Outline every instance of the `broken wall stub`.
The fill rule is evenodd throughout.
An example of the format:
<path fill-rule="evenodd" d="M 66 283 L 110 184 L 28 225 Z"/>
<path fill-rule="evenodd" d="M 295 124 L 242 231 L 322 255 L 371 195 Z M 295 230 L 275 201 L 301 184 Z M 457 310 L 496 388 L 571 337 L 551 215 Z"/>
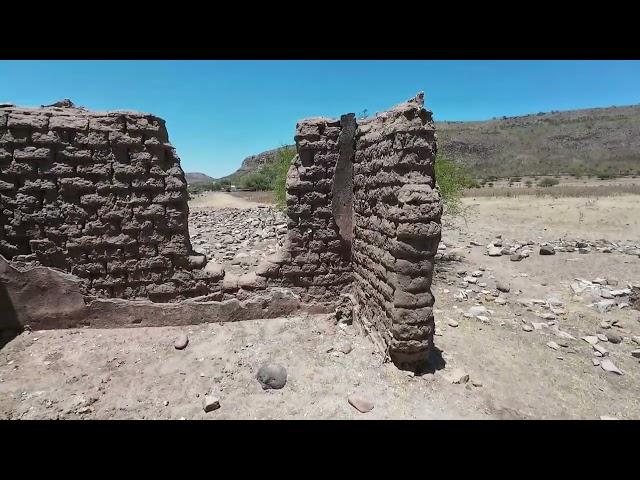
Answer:
<path fill-rule="evenodd" d="M 346 237 L 337 222 L 332 205 L 333 198 L 337 198 L 334 188 L 336 177 L 344 178 L 343 166 L 337 174 L 341 153 L 350 140 L 341 137 L 344 125 L 353 125 L 353 116 L 346 115 L 340 120 L 321 118 L 305 119 L 297 124 L 295 138 L 297 151 L 287 175 L 287 204 L 288 230 L 285 249 L 271 268 L 259 268 L 258 274 L 267 277 L 267 286 L 280 285 L 287 286 L 306 297 L 311 297 L 321 301 L 335 301 L 337 294 L 341 293 L 352 282 L 352 271 L 350 263 L 350 238 Z"/>
<path fill-rule="evenodd" d="M 35 261 L 40 265 L 58 268 L 82 278 L 85 294 L 101 297 L 172 299 L 200 295 L 216 289 L 217 279 L 191 271 L 207 262 L 203 256 L 194 256 L 189 238 L 188 225 L 187 186 L 179 158 L 170 143 L 164 121 L 152 115 L 130 112 L 93 112 L 71 106 L 32 109 L 4 106 L 0 110 L 0 253 L 17 263 Z"/>

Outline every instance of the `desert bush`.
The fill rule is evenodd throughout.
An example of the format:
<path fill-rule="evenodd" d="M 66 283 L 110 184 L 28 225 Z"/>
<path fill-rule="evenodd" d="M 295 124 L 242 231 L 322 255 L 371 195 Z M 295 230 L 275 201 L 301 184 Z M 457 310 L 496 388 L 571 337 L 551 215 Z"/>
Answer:
<path fill-rule="evenodd" d="M 249 174 L 242 178 L 241 183 L 241 187 L 247 189 L 262 191 L 270 189 L 272 184 L 272 179 L 268 172 L 265 172 L 264 169 L 259 171 Z"/>
<path fill-rule="evenodd" d="M 460 164 L 450 159 L 440 150 L 436 156 L 435 168 L 437 185 L 447 213 L 454 215 L 459 215 L 462 211 L 462 205 L 460 200 L 465 189 L 474 188 L 478 185 L 477 180 L 473 179 L 466 168 Z"/>
<path fill-rule="evenodd" d="M 286 199 L 286 175 L 296 152 L 295 147 L 289 146 L 282 146 L 276 153 L 275 157 L 261 169 L 243 177 L 240 181 L 242 188 L 259 191 L 274 191 L 276 202 L 279 206 L 284 206 Z"/>
<path fill-rule="evenodd" d="M 282 209 L 286 203 L 286 177 L 294 156 L 295 158 L 296 151 L 295 147 L 284 147 L 279 150 L 275 161 L 273 167 L 275 174 L 272 184 L 272 189 L 275 195 L 276 204 Z"/>
<path fill-rule="evenodd" d="M 464 190 L 463 197 L 516 197 L 530 195 L 541 197 L 550 195 L 554 197 L 614 197 L 620 195 L 640 195 L 640 185 L 629 184 L 631 185 L 598 185 L 576 186 L 559 186 L 552 189 L 545 187 L 536 187 L 525 189 L 518 189 L 502 187 Z"/>
<path fill-rule="evenodd" d="M 540 187 L 550 187 L 558 184 L 559 182 L 560 181 L 554 178 L 544 178 L 539 181 L 537 185 Z"/>

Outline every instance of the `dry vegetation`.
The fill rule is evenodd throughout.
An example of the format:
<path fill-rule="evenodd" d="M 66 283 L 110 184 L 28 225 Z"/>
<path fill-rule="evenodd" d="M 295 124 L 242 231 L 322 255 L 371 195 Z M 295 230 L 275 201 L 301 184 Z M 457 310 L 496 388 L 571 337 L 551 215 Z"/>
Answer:
<path fill-rule="evenodd" d="M 549 196 L 556 198 L 561 197 L 607 197 L 633 194 L 640 195 L 640 184 L 614 185 L 605 185 L 589 184 L 580 186 L 574 185 L 561 185 L 546 187 L 515 188 L 511 187 L 494 187 L 476 188 L 468 189 L 463 192 L 463 197 L 492 197 Z"/>

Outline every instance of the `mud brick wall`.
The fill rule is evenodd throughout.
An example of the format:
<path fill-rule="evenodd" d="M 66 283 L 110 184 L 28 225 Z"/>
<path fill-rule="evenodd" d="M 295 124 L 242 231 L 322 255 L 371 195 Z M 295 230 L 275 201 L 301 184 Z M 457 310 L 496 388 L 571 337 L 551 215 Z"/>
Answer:
<path fill-rule="evenodd" d="M 435 130 L 430 111 L 423 109 L 423 94 L 373 118 L 359 120 L 353 169 L 354 238 L 353 245 L 354 295 L 359 307 L 359 321 L 380 336 L 396 365 L 412 365 L 425 359 L 433 343 L 434 323 L 432 308 L 434 301 L 431 288 L 434 260 L 441 234 L 440 221 L 442 210 L 439 194 L 435 189 L 434 165 L 436 150 Z"/>
<path fill-rule="evenodd" d="M 350 153 L 353 149 L 353 134 L 355 130 L 355 120 L 353 115 L 345 115 L 339 120 L 320 118 L 305 119 L 297 124 L 295 137 L 297 152 L 287 175 L 287 200 L 288 232 L 285 251 L 268 268 L 259 268 L 257 274 L 267 277 L 267 286 L 282 285 L 319 300 L 335 300 L 352 281 L 352 271 L 350 263 L 351 236 L 342 231 L 336 222 L 334 198 L 342 198 L 333 191 L 335 186 L 349 183 L 350 171 L 340 168 L 336 179 L 336 170 L 342 164 L 351 162 Z"/>
<path fill-rule="evenodd" d="M 194 254 L 189 240 L 188 225 L 187 187 L 180 161 L 169 141 L 164 121 L 155 116 L 131 112 L 93 112 L 73 107 L 51 107 L 32 109 L 5 106 L 0 108 L 0 254 L 17 262 L 36 262 L 44 266 L 56 267 L 83 278 L 87 295 L 124 298 L 147 297 L 162 301 L 204 294 L 216 289 L 220 280 L 196 270 L 206 262 L 206 258 Z"/>

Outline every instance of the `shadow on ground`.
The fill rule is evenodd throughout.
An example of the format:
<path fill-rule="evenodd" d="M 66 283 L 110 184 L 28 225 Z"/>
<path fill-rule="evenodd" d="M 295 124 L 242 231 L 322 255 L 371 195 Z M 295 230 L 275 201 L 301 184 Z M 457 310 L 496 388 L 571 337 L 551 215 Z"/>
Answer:
<path fill-rule="evenodd" d="M 0 349 L 1 349 L 18 335 L 23 330 L 12 302 L 7 292 L 6 285 L 0 283 Z"/>

